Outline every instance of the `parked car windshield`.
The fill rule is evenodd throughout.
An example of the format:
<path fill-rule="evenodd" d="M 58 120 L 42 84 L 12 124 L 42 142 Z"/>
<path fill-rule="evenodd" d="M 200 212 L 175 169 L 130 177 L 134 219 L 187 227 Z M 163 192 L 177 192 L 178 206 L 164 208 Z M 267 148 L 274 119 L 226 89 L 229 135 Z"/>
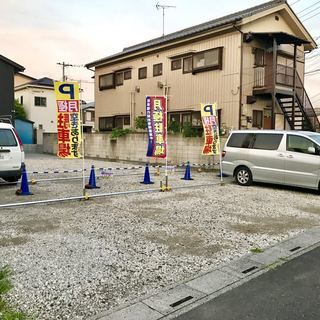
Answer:
<path fill-rule="evenodd" d="M 17 143 L 12 131 L 9 129 L 0 129 L 0 146 L 4 147 L 17 146 Z"/>

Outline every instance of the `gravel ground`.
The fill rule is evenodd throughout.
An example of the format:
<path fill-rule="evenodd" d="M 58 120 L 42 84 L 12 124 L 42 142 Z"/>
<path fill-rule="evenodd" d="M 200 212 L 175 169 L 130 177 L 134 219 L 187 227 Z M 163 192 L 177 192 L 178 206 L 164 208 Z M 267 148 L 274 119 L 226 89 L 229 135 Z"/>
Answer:
<path fill-rule="evenodd" d="M 53 204 L 0 209 L 0 265 L 10 265 L 15 273 L 13 279 L 14 287 L 8 300 L 38 319 L 84 319 L 147 294 L 158 292 L 163 288 L 214 268 L 246 253 L 252 248 L 268 246 L 304 230 L 320 224 L 320 197 L 313 192 L 262 185 L 257 185 L 247 188 L 238 186 L 229 179 L 224 186 L 220 186 L 219 179 L 209 172 L 192 172 L 194 181 L 182 181 L 183 172 L 170 172 L 170 186 L 187 185 L 215 182 L 214 186 L 175 190 L 171 192 L 138 194 Z M 0 204 L 77 195 L 82 195 L 81 180 L 44 182 L 29 186 L 34 196 L 18 197 L 13 194 L 17 186 L 0 186 Z M 139 184 L 143 177 L 143 169 L 116 173 L 126 175 L 99 179 L 96 183 L 102 188 L 88 191 L 92 194 L 159 187 L 163 174 L 159 177 L 151 176 L 155 183 L 151 186 Z M 52 169 L 81 169 L 81 162 L 64 160 L 45 155 L 27 156 L 28 171 Z M 108 167 L 125 166 L 125 164 L 88 161 L 87 166 Z M 51 174 L 44 177 L 67 176 Z"/>

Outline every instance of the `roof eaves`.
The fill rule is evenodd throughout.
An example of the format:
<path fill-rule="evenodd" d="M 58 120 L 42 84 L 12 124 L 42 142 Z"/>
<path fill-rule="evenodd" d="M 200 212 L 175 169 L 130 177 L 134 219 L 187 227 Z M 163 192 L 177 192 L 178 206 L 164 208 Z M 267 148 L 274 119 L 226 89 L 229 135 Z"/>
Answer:
<path fill-rule="evenodd" d="M 18 72 L 22 72 L 26 69 L 24 67 L 9 59 L 2 55 L 0 55 L 0 60 L 1 60 L 14 67 L 15 71 Z"/>

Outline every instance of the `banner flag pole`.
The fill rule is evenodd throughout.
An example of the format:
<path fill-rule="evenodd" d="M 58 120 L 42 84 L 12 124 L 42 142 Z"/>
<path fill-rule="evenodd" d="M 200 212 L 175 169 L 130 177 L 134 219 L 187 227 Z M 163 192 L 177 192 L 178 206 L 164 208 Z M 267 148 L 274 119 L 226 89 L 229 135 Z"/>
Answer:
<path fill-rule="evenodd" d="M 166 143 L 166 156 L 165 161 L 166 165 L 165 174 L 166 184 L 166 188 L 168 188 L 168 113 L 167 96 L 167 87 L 165 87 L 165 97 L 166 113 L 165 112 L 166 118 L 166 137 L 165 135 Z"/>
<path fill-rule="evenodd" d="M 85 182 L 85 156 L 84 137 L 84 133 L 83 126 L 84 128 L 83 117 L 84 119 L 81 108 L 82 104 L 82 96 L 81 79 L 79 82 L 80 99 L 79 103 L 80 113 L 81 133 L 82 139 L 82 147 L 81 145 L 82 152 L 81 150 L 82 156 L 82 192 L 84 197 L 88 196 L 87 195 L 86 193 Z"/>

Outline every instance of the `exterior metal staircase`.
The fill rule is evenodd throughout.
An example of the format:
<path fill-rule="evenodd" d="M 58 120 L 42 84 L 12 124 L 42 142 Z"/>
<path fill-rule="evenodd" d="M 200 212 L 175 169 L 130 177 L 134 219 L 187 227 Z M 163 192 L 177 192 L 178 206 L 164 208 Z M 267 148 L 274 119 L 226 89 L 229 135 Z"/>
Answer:
<path fill-rule="evenodd" d="M 287 95 L 282 93 L 276 93 L 276 99 L 280 107 L 283 112 L 285 118 L 290 126 L 291 130 L 298 130 L 315 131 L 320 132 L 320 123 L 310 100 L 299 76 L 296 73 L 296 85 L 295 89 L 292 93 Z"/>

